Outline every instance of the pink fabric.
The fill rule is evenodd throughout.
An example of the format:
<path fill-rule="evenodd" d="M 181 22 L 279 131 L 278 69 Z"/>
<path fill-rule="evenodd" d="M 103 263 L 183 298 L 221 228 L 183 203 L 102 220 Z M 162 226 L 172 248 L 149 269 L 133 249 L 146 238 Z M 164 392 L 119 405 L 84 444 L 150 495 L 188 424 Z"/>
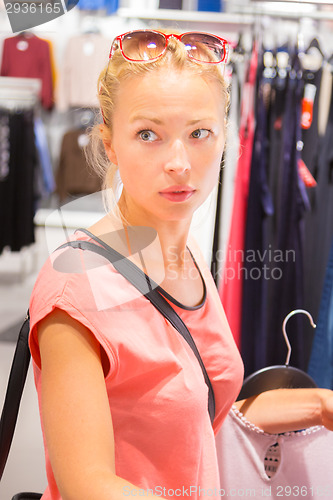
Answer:
<path fill-rule="evenodd" d="M 67 248 L 56 252 L 51 256 L 53 260 L 66 253 L 67 261 L 74 256 L 77 264 L 84 261 L 86 272 L 59 272 L 54 268 L 60 260 L 46 262 L 39 275 L 32 294 L 30 307 L 31 323 L 30 344 L 33 360 L 36 386 L 40 397 L 41 373 L 37 334 L 38 322 L 55 308 L 60 308 L 90 329 L 107 353 L 110 363 L 110 371 L 105 379 L 114 425 L 116 456 L 116 473 L 141 488 L 191 489 L 191 498 L 196 499 L 200 493 L 192 488 L 212 489 L 220 487 L 214 435 L 207 409 L 207 389 L 199 364 L 187 343 L 159 312 L 101 257 L 91 253 Z M 243 372 L 242 363 L 227 323 L 214 282 L 197 248 L 190 246 L 204 277 L 207 289 L 207 299 L 201 308 L 189 311 L 175 306 L 191 332 L 200 352 L 213 385 L 216 403 L 215 433 L 219 429 L 241 387 Z M 48 486 L 42 500 L 55 500 L 60 498 L 47 453 L 45 448 Z M 77 232 L 75 239 L 90 240 L 87 235 Z M 82 270 L 81 263 L 76 270 Z"/>
<path fill-rule="evenodd" d="M 251 424 L 231 410 L 216 437 L 222 492 L 221 496 L 238 498 L 249 497 L 277 499 L 288 497 L 292 498 L 299 497 L 316 500 L 333 498 L 332 464 L 333 458 L 333 433 L 323 427 L 312 427 L 299 432 L 292 432 L 281 434 L 275 434 L 259 433 Z M 267 464 L 270 469 L 277 468 L 275 475 L 269 478 L 265 469 L 265 457 L 270 447 L 277 442 L 279 446 L 280 458 L 278 462 L 273 461 Z"/>
<path fill-rule="evenodd" d="M 107 64 L 112 41 L 100 34 L 96 33 L 87 33 L 80 35 L 74 36 L 69 39 L 62 60 L 62 64 L 59 71 L 59 75 L 58 84 L 56 88 L 56 106 L 59 112 L 64 112 L 73 107 L 99 107 L 97 86 L 96 83 L 102 70 Z"/>
<path fill-rule="evenodd" d="M 237 167 L 233 205 L 229 239 L 226 251 L 226 257 L 224 268 L 223 277 L 220 284 L 219 292 L 232 333 L 239 349 L 241 346 L 241 322 L 242 300 L 242 269 L 244 265 L 242 254 L 244 249 L 248 194 L 249 190 L 250 172 L 255 127 L 254 106 L 254 96 L 258 56 L 256 48 L 254 48 L 252 54 L 248 77 L 244 87 L 242 100 L 241 119 L 239 138 L 240 143 L 239 158 Z"/>

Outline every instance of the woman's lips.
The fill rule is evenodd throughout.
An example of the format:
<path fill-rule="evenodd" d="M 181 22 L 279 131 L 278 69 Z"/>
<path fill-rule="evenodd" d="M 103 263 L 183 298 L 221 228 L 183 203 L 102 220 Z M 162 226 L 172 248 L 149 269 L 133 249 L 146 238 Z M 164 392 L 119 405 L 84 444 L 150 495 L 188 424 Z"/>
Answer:
<path fill-rule="evenodd" d="M 194 189 L 189 187 L 190 186 L 173 186 L 159 192 L 160 195 L 164 198 L 170 201 L 175 202 L 183 202 L 190 198 L 195 192 L 195 190 Z"/>

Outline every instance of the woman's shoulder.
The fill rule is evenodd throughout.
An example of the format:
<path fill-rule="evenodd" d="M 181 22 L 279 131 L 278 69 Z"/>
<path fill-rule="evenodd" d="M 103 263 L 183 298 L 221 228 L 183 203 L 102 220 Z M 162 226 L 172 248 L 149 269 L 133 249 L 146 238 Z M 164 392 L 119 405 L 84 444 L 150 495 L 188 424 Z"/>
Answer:
<path fill-rule="evenodd" d="M 100 247 L 98 237 L 91 233 L 88 229 L 79 229 L 64 242 L 52 251 L 40 271 L 31 294 L 30 305 L 31 316 L 38 317 L 45 315 L 48 311 L 52 311 L 55 307 L 76 309 L 78 311 L 85 311 L 90 315 L 103 310 L 113 310 L 125 303 L 132 302 L 139 298 L 141 294 L 120 275 L 106 257 L 95 252 L 93 247 L 86 248 L 83 246 L 79 249 L 74 242 L 88 242 Z"/>
<path fill-rule="evenodd" d="M 30 300 L 30 309 L 33 310 L 37 303 L 41 306 L 52 303 L 63 297 L 64 291 L 69 282 L 80 287 L 80 281 L 82 281 L 84 268 L 78 250 L 70 246 L 72 242 L 81 240 L 89 241 L 90 237 L 81 231 L 77 231 L 66 240 L 61 242 L 51 250 L 47 258 L 38 273 L 32 292 Z"/>

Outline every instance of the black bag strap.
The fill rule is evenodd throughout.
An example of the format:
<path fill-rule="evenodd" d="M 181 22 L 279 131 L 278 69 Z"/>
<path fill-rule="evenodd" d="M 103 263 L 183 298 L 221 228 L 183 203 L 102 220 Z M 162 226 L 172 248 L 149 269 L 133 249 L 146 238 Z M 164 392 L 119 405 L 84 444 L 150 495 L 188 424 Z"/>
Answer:
<path fill-rule="evenodd" d="M 29 312 L 27 315 L 21 327 L 16 346 L 9 376 L 5 398 L 0 423 L 0 480 L 1 480 L 11 445 L 17 420 L 21 399 L 27 375 L 30 359 L 30 352 L 28 344 L 29 328 Z"/>
<path fill-rule="evenodd" d="M 157 291 L 158 285 L 152 280 L 139 268 L 133 263 L 121 254 L 98 238 L 87 231 L 80 229 L 98 242 L 99 246 L 92 242 L 79 240 L 68 242 L 60 246 L 59 249 L 68 246 L 85 250 L 89 250 L 99 254 L 109 260 L 117 271 L 121 274 L 138 290 L 142 293 L 185 339 L 193 351 L 199 363 L 203 373 L 205 381 L 208 387 L 208 410 L 212 424 L 215 416 L 215 399 L 212 385 L 201 357 L 194 340 L 184 322 L 176 312 L 159 292 Z"/>

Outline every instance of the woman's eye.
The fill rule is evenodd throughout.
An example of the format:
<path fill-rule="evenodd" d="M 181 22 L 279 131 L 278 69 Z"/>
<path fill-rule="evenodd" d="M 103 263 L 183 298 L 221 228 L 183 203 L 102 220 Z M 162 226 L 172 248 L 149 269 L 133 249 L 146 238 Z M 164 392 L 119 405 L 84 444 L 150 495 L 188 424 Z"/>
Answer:
<path fill-rule="evenodd" d="M 157 136 L 153 131 L 149 130 L 143 130 L 138 133 L 138 134 L 142 141 L 149 142 L 156 140 L 157 138 Z"/>
<path fill-rule="evenodd" d="M 208 129 L 198 129 L 194 131 L 193 131 L 191 135 L 193 138 L 198 139 L 202 139 L 208 137 L 208 136 L 210 132 Z"/>

